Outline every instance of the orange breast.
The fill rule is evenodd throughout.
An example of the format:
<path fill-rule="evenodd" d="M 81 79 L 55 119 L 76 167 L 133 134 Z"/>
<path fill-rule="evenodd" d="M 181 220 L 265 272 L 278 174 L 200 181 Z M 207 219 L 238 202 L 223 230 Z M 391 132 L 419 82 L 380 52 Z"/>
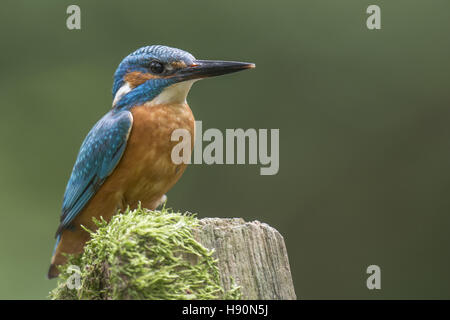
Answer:
<path fill-rule="evenodd" d="M 88 223 L 92 216 L 102 216 L 107 220 L 119 209 L 125 209 L 127 205 L 134 209 L 140 201 L 145 208 L 154 209 L 158 201 L 178 180 L 186 168 L 186 164 L 175 165 L 171 158 L 172 149 L 179 141 L 171 141 L 171 136 L 173 131 L 180 128 L 188 130 L 191 135 L 191 141 L 194 141 L 194 131 L 195 121 L 191 111 L 187 104 L 172 105 L 140 106 L 131 109 L 133 116 L 133 124 L 125 151 L 119 163 L 80 216 L 80 222 Z"/>
<path fill-rule="evenodd" d="M 172 149 L 179 141 L 171 141 L 172 132 L 177 129 L 185 129 L 189 131 L 192 137 L 191 141 L 194 141 L 194 129 L 195 121 L 188 104 L 179 104 L 177 105 L 160 105 L 148 107 L 144 106 L 134 107 L 131 111 L 133 115 L 133 125 L 124 155 L 110 179 L 120 185 L 115 185 L 122 191 L 125 202 L 131 206 L 135 206 L 140 200 L 145 207 L 153 209 L 153 203 L 159 200 L 177 181 L 185 170 L 186 164 L 176 165 L 171 158 Z"/>
<path fill-rule="evenodd" d="M 173 147 L 180 142 L 171 140 L 172 131 L 179 128 L 188 130 L 191 135 L 191 141 L 194 141 L 194 129 L 195 121 L 188 104 L 178 105 L 160 105 L 148 107 L 141 106 L 132 108 L 133 124 L 124 154 L 116 167 L 87 205 L 73 221 L 74 228 L 70 230 L 64 230 L 52 261 L 53 266 L 65 263 L 66 257 L 61 253 L 81 253 L 85 242 L 89 239 L 89 234 L 78 226 L 82 225 L 93 231 L 97 228 L 92 219 L 103 217 L 107 222 L 118 209 L 123 210 L 128 206 L 135 208 L 140 201 L 145 208 L 154 209 L 160 199 L 177 181 L 185 170 L 186 164 L 177 165 L 172 162 L 171 155 Z"/>

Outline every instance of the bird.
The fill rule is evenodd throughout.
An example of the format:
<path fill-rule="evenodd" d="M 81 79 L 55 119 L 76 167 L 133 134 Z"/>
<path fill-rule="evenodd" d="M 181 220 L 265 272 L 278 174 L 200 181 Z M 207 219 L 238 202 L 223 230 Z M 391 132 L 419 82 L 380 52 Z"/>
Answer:
<path fill-rule="evenodd" d="M 186 168 L 186 163 L 176 164 L 171 158 L 171 149 L 179 142 L 170 140 L 172 132 L 177 129 L 187 130 L 194 141 L 195 119 L 186 99 L 193 83 L 202 79 L 254 68 L 256 64 L 245 62 L 214 60 L 199 60 L 187 51 L 163 45 L 150 45 L 138 49 L 127 56 L 120 62 L 114 74 L 112 92 L 113 100 L 111 109 L 93 126 L 82 143 L 64 193 L 60 221 L 55 235 L 56 241 L 47 275 L 49 279 L 59 276 L 59 266 L 66 263 L 68 254 L 78 255 L 82 253 L 86 242 L 90 239 L 90 234 L 87 230 L 96 231 L 94 218 L 109 221 L 113 215 L 128 208 L 132 209 L 140 206 L 153 210 L 166 201 L 166 194 L 180 178 Z"/>

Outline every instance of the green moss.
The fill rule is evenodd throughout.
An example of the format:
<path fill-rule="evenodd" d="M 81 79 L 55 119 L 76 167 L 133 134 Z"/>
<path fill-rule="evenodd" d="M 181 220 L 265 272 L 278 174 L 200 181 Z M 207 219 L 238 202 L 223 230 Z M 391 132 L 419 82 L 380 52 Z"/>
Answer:
<path fill-rule="evenodd" d="M 124 213 L 115 215 L 110 222 L 96 221 L 99 230 L 91 233 L 91 240 L 86 243 L 84 254 L 77 256 L 69 256 L 69 262 L 60 269 L 61 273 L 57 288 L 50 292 L 50 299 L 240 299 L 240 291 L 238 287 L 226 292 L 220 284 L 217 262 L 212 255 L 213 251 L 206 248 L 196 241 L 192 234 L 192 229 L 198 225 L 198 220 L 194 215 L 177 213 L 164 208 L 160 211 L 153 211 L 140 208 L 132 211 L 128 210 Z M 73 283 L 74 273 L 68 268 L 72 265 L 79 267 L 80 289 L 69 289 L 67 282 Z"/>

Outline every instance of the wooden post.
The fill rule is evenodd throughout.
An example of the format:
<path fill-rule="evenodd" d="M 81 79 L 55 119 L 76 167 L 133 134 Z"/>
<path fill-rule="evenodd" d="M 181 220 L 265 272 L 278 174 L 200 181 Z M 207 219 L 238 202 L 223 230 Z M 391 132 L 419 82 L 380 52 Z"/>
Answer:
<path fill-rule="evenodd" d="M 296 299 L 287 253 L 283 237 L 277 230 L 264 223 L 258 221 L 246 222 L 240 218 L 205 218 L 200 220 L 200 227 L 194 231 L 194 237 L 204 246 L 215 251 L 215 257 L 219 259 L 218 264 L 222 284 L 226 290 L 230 289 L 232 276 L 235 283 L 241 287 L 242 299 L 283 300 Z"/>
<path fill-rule="evenodd" d="M 117 215 L 107 224 L 102 225 L 87 245 L 87 249 L 81 259 L 74 261 L 82 272 L 82 286 L 76 290 L 67 285 L 73 276 L 71 272 L 63 271 L 57 287 L 51 293 L 51 299 L 160 299 L 178 297 L 204 299 L 219 299 L 223 296 L 219 292 L 222 287 L 227 294 L 236 285 L 240 286 L 241 299 L 256 300 L 296 299 L 286 248 L 283 238 L 278 231 L 266 224 L 258 221 L 246 222 L 240 218 L 207 218 L 199 220 L 191 216 L 165 210 L 152 212 L 140 208 L 121 215 Z M 211 291 L 203 292 L 198 288 L 204 279 Z M 221 283 L 217 282 L 217 273 L 211 269 L 216 267 L 213 258 L 218 260 L 217 266 Z M 180 290 L 179 284 L 183 288 L 195 283 L 191 292 Z M 160 267 L 164 272 L 152 274 L 149 278 L 148 273 Z M 215 250 L 212 257 L 204 247 Z M 173 258 L 179 254 L 188 261 Z M 224 294 L 224 298 L 233 298 L 236 296 Z M 192 262 L 193 272 L 188 266 Z M 141 245 L 148 241 L 150 246 Z M 197 265 L 200 256 L 202 264 Z M 180 245 L 186 246 L 180 250 Z M 181 271 L 185 276 L 181 278 Z"/>

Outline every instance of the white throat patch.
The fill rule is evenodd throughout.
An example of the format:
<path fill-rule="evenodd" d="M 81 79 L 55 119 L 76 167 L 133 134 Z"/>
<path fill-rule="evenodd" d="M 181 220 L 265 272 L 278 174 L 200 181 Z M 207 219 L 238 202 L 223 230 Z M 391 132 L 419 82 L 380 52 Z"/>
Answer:
<path fill-rule="evenodd" d="M 179 104 L 186 103 L 186 99 L 189 92 L 191 88 L 193 83 L 199 79 L 194 79 L 177 83 L 165 88 L 162 92 L 150 101 L 146 102 L 145 105 L 150 106 L 162 104 Z M 116 93 L 113 102 L 114 107 L 120 99 L 125 95 L 132 90 L 132 89 L 127 81 Z"/>
<path fill-rule="evenodd" d="M 115 106 L 118 101 L 126 94 L 132 90 L 128 83 L 126 82 L 116 93 L 113 102 L 113 106 Z"/>
<path fill-rule="evenodd" d="M 190 89 L 191 89 L 192 85 L 197 79 L 193 80 L 190 80 L 177 83 L 165 88 L 160 94 L 150 101 L 145 104 L 150 106 L 162 104 L 179 104 L 186 103 L 186 99 Z"/>

